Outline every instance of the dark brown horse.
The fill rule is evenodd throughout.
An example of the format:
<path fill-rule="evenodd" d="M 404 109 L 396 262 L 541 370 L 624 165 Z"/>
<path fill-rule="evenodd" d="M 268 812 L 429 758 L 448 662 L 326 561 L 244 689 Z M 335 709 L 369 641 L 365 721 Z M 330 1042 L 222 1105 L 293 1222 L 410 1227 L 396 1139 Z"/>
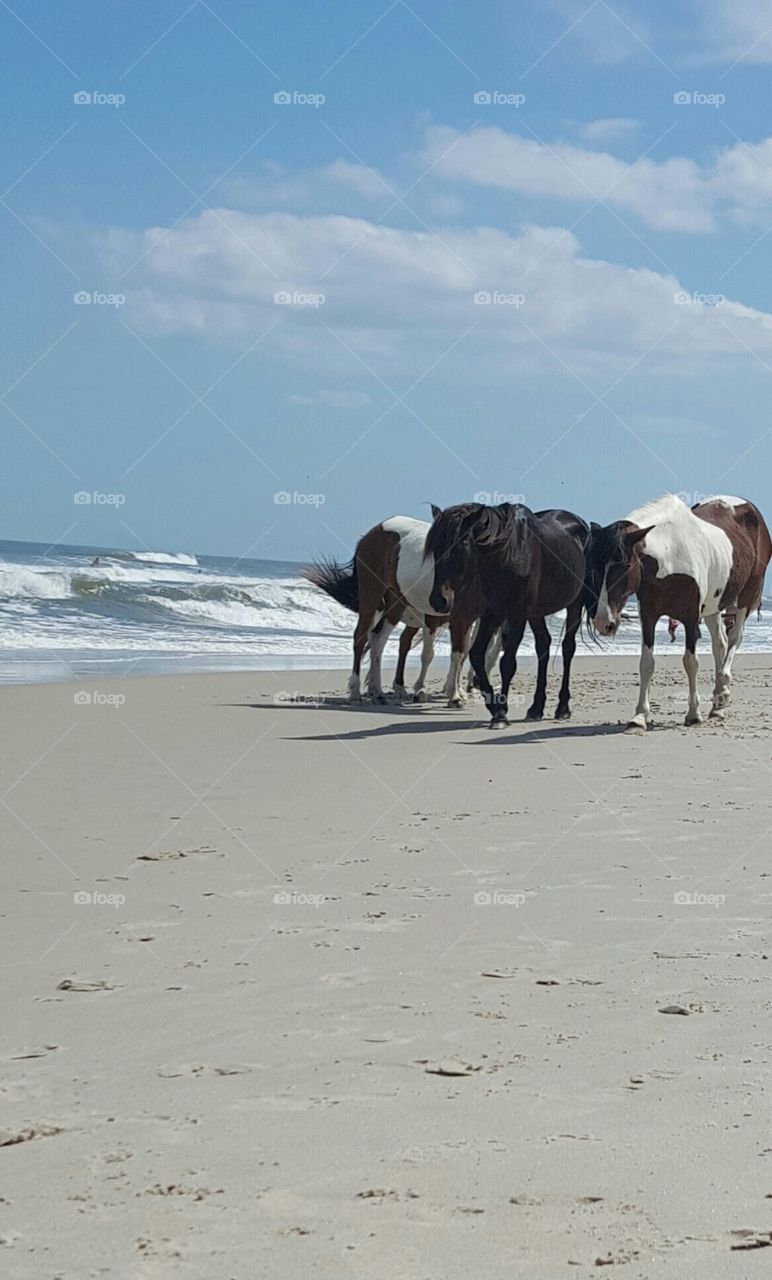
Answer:
<path fill-rule="evenodd" d="M 435 518 L 426 540 L 426 557 L 434 556 L 434 582 L 429 605 L 435 613 L 455 612 L 462 603 L 465 612 L 481 620 L 469 657 L 490 714 L 492 728 L 507 725 L 508 691 L 517 666 L 517 652 L 527 623 L 535 635 L 538 664 L 537 688 L 527 719 L 541 719 L 544 713 L 550 638 L 546 617 L 561 610 L 568 610 L 562 648 L 564 667 L 556 718 L 570 717 L 570 672 L 584 600 L 585 552 L 590 536 L 590 525 L 569 511 L 549 510 L 534 513 L 523 505 L 506 503 L 493 507 L 475 503 L 448 507 Z M 501 694 L 495 695 L 484 664 L 489 641 L 498 628 L 502 628 L 503 655 L 500 664 Z"/>
<path fill-rule="evenodd" d="M 730 697 L 733 659 L 741 641 L 747 612 L 759 606 L 766 571 L 772 552 L 769 530 L 758 508 L 746 499 L 728 496 L 712 497 L 690 508 L 675 495 L 666 495 L 630 513 L 625 519 L 593 531 L 588 573 L 588 616 L 597 633 L 611 637 L 618 628 L 624 603 L 633 593 L 639 598 L 642 633 L 639 699 L 629 727 L 645 731 L 650 713 L 649 692 L 654 669 L 654 638 L 657 621 L 664 614 L 684 624 L 685 635 L 684 665 L 689 683 L 689 703 L 685 724 L 700 724 L 696 644 L 701 617 L 710 630 L 715 666 L 715 679 L 711 717 L 723 719 Z M 732 620 L 727 634 L 723 614 Z"/>

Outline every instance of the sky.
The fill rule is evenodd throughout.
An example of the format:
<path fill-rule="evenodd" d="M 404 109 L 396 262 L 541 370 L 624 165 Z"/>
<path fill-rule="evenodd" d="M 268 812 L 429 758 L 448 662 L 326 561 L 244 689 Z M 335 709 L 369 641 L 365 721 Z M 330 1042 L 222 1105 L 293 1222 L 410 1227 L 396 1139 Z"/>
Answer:
<path fill-rule="evenodd" d="M 772 508 L 772 140 L 768 106 L 772 54 L 772 0 L 543 1 L 449 5 L 438 0 L 298 0 L 276 6 L 237 0 L 141 0 L 122 6 L 86 0 L 0 0 L 4 132 L 0 251 L 4 295 L 0 352 L 0 538 L 299 560 L 323 553 L 349 556 L 360 533 L 396 513 L 430 519 L 429 503 L 519 500 L 536 509 L 558 505 L 606 523 L 663 492 L 740 494 Z"/>

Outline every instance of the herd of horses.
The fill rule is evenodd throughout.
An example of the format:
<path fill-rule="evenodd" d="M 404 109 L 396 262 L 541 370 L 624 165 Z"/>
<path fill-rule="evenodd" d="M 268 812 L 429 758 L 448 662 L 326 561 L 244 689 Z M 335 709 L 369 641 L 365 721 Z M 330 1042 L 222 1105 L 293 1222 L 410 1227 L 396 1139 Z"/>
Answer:
<path fill-rule="evenodd" d="M 462 705 L 462 667 L 467 656 L 495 729 L 507 724 L 509 687 L 517 669 L 517 652 L 527 625 L 533 633 L 537 658 L 537 685 L 526 719 L 543 718 L 551 637 L 545 618 L 566 610 L 562 640 L 563 672 L 555 718 L 570 717 L 570 671 L 582 618 L 593 636 L 614 636 L 628 598 L 638 597 L 642 636 L 639 699 L 629 726 L 644 730 L 650 718 L 649 694 L 654 668 L 654 634 L 658 619 L 665 615 L 683 624 L 685 636 L 684 665 L 690 690 L 686 724 L 701 722 L 696 645 L 701 619 L 709 630 L 716 671 L 710 716 L 722 720 L 729 703 L 733 662 L 749 612 L 758 607 L 772 548 L 769 530 L 758 508 L 746 499 L 720 494 L 690 507 L 678 496 L 667 494 L 604 527 L 559 508 L 535 512 L 521 504 L 432 506 L 433 523 L 400 516 L 380 522 L 361 538 L 348 565 L 324 559 L 304 571 L 307 579 L 357 615 L 349 697 L 361 698 L 361 663 L 368 648 L 371 655 L 366 691 L 382 703 L 381 659 L 389 635 L 400 621 L 404 622 L 394 689 L 403 698 L 405 661 L 419 630 L 423 635 L 421 667 L 413 696 L 425 699 L 424 686 L 438 628 L 449 625 L 452 651 L 446 690 L 449 706 Z M 500 651 L 500 692 L 495 693 L 490 679 Z"/>

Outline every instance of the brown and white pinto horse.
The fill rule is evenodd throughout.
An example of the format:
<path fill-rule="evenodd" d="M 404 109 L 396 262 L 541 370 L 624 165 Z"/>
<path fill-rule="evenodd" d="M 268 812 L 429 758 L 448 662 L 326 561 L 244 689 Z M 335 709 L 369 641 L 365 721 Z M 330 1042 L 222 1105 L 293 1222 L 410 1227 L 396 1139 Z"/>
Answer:
<path fill-rule="evenodd" d="M 654 669 L 654 637 L 657 620 L 664 614 L 683 623 L 685 631 L 684 666 L 690 686 L 686 725 L 701 723 L 697 679 L 699 663 L 695 652 L 700 618 L 704 618 L 710 632 L 715 666 L 715 679 L 711 716 L 722 720 L 730 699 L 733 660 L 740 643 L 748 611 L 758 606 L 772 549 L 769 530 L 759 510 L 746 499 L 729 496 L 715 496 L 690 508 L 676 495 L 666 495 L 604 528 L 594 527 L 588 561 L 588 617 L 597 633 L 611 637 L 617 630 L 625 601 L 634 593 L 639 598 L 642 632 L 639 700 L 629 727 L 645 731 L 650 714 L 649 692 Z M 723 611 L 734 616 L 728 634 L 724 626 Z"/>
<path fill-rule="evenodd" d="M 454 618 L 431 609 L 429 599 L 434 579 L 433 561 L 424 559 L 425 543 L 430 524 L 410 517 L 398 516 L 377 524 L 359 540 L 352 560 L 347 566 L 324 560 L 304 571 L 305 578 L 358 615 L 353 642 L 354 651 L 353 668 L 348 684 L 349 696 L 353 702 L 361 696 L 361 662 L 369 645 L 370 665 L 367 684 L 369 694 L 378 702 L 384 702 L 381 678 L 381 659 L 387 641 L 395 626 L 404 619 L 407 625 L 401 640 L 395 692 L 402 697 L 405 661 L 412 641 L 419 628 L 423 628 L 424 640 L 420 675 L 413 692 L 417 701 L 424 700 L 423 684 L 434 653 L 433 636 L 441 626 L 449 624 L 454 655 L 446 685 L 446 693 L 451 705 L 460 705 L 462 698 L 460 680 L 468 633 L 474 618 L 462 616 L 457 609 Z"/>

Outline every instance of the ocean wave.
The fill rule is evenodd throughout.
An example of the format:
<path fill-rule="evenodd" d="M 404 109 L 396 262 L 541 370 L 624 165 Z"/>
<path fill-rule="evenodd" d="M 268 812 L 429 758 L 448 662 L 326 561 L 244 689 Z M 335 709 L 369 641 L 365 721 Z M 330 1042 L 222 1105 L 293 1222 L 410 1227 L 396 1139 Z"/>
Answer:
<path fill-rule="evenodd" d="M 39 599 L 64 599 L 72 594 L 71 581 L 72 575 L 70 571 L 55 568 L 41 569 L 19 565 L 0 565 L 0 597 L 7 600 L 22 598 Z"/>
<path fill-rule="evenodd" d="M 155 564 L 176 564 L 195 568 L 198 564 L 196 556 L 183 553 L 173 553 L 138 551 L 127 553 L 130 559 Z"/>
<path fill-rule="evenodd" d="M 46 661 L 97 663 L 153 661 L 157 655 L 171 662 L 223 663 L 279 666 L 300 656 L 301 660 L 348 664 L 355 616 L 299 576 L 299 568 L 283 562 L 188 556 L 182 553 L 104 551 L 85 547 L 53 549 L 33 544 L 4 543 L 6 559 L 0 559 L 0 664 Z M 772 612 L 761 623 L 749 619 L 745 650 L 772 650 Z M 641 632 L 633 619 L 606 652 L 638 652 Z M 388 641 L 388 661 L 393 662 L 400 631 L 398 627 Z M 558 617 L 551 624 L 556 655 L 563 618 Z M 658 650 L 669 651 L 663 619 L 658 633 Z M 704 662 L 709 662 L 705 627 L 699 648 Z M 448 654 L 447 632 L 438 639 L 438 654 Z M 526 633 L 522 653 L 533 653 L 532 636 Z M 598 652 L 582 642 L 579 652 Z M 8 678 L 0 669 L 0 683 Z"/>

